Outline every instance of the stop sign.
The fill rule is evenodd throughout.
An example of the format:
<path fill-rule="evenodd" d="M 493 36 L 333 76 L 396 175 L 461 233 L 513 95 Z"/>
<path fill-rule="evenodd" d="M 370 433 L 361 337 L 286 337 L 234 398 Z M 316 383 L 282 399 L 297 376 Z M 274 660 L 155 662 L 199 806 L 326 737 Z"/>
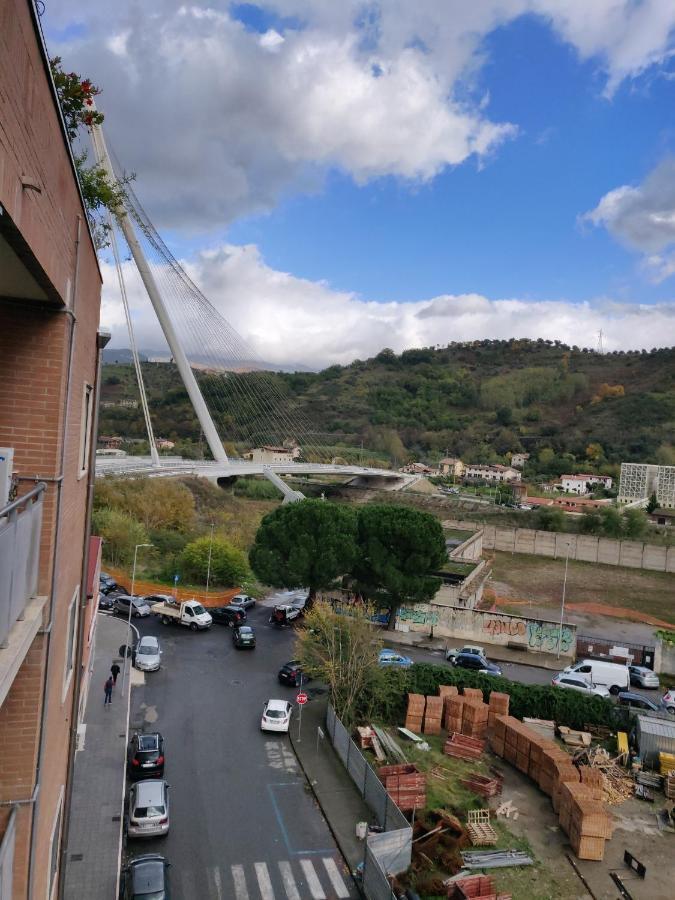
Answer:
<path fill-rule="evenodd" d="M 302 691 L 296 695 L 296 702 L 301 706 L 307 703 L 308 699 L 308 695 Z"/>

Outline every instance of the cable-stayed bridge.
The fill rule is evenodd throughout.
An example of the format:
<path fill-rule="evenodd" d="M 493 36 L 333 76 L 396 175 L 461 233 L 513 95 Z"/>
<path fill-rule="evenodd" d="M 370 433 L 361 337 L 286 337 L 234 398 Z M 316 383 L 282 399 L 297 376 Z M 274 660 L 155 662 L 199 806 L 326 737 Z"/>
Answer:
<path fill-rule="evenodd" d="M 150 450 L 150 457 L 97 457 L 97 475 L 154 476 L 199 475 L 223 483 L 240 476 L 263 475 L 275 484 L 289 502 L 304 496 L 284 482 L 281 475 L 340 475 L 401 488 L 417 478 L 387 469 L 339 464 L 323 446 L 316 428 L 279 381 L 273 377 L 268 366 L 211 303 L 167 247 L 129 185 L 125 186 L 125 200 L 110 219 L 110 238 L 127 325 Z M 124 239 L 156 315 L 214 461 L 197 462 L 159 456 L 137 350 L 124 270 L 118 244 L 118 231 Z M 293 461 L 265 463 L 248 461 L 227 452 L 227 448 L 297 447 L 303 461 Z M 97 161 L 113 181 L 120 181 L 124 174 L 112 163 L 100 125 L 92 126 L 92 140 Z M 302 352 L 303 341 L 312 339 L 298 334 L 298 353 Z"/>

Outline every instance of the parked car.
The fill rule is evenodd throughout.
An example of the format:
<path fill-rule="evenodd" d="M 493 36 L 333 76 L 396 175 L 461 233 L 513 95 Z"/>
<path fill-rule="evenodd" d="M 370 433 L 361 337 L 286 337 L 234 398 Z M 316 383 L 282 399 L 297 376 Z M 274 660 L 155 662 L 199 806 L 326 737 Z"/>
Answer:
<path fill-rule="evenodd" d="M 233 627 L 232 635 L 233 643 L 235 648 L 255 648 L 256 644 L 256 639 L 254 630 L 251 626 L 245 625 Z"/>
<path fill-rule="evenodd" d="M 629 691 L 622 691 L 617 696 L 617 701 L 620 706 L 629 707 L 639 710 L 651 712 L 663 712 L 664 708 L 662 704 L 656 702 L 640 694 Z"/>
<path fill-rule="evenodd" d="M 288 732 L 289 728 L 292 711 L 292 706 L 290 702 L 276 699 L 270 699 L 265 703 L 261 720 L 261 731 Z"/>
<path fill-rule="evenodd" d="M 663 695 L 662 700 L 663 707 L 667 710 L 668 713 L 675 715 L 675 689 L 671 688 Z"/>
<path fill-rule="evenodd" d="M 300 686 L 306 683 L 310 680 L 309 676 L 303 671 L 301 664 L 297 661 L 290 661 L 282 666 L 278 673 L 278 679 L 280 683 L 292 686 Z"/>
<path fill-rule="evenodd" d="M 653 688 L 658 689 L 659 685 L 659 678 L 652 670 L 644 666 L 634 665 L 629 665 L 629 672 L 630 684 L 646 688 Z"/>
<path fill-rule="evenodd" d="M 239 607 L 247 611 L 256 607 L 256 599 L 245 594 L 237 594 L 230 600 L 230 605 Z"/>
<path fill-rule="evenodd" d="M 102 593 L 107 594 L 114 590 L 117 586 L 116 581 L 108 574 L 104 572 L 100 572 L 99 577 L 99 589 Z"/>
<path fill-rule="evenodd" d="M 176 600 L 173 595 L 159 594 L 150 594 L 152 595 L 147 595 L 143 598 L 148 605 L 151 606 L 157 603 L 163 603 L 176 604 Z"/>
<path fill-rule="evenodd" d="M 170 900 L 169 871 L 170 865 L 164 857 L 158 854 L 147 854 L 130 860 L 122 873 L 123 879 L 123 899 L 128 900 Z"/>
<path fill-rule="evenodd" d="M 136 596 L 132 597 L 127 594 L 114 595 L 113 606 L 113 614 L 128 618 L 131 605 L 131 618 L 144 617 L 150 615 L 151 610 L 149 606 L 142 597 Z"/>
<path fill-rule="evenodd" d="M 134 648 L 133 659 L 134 666 L 141 671 L 155 671 L 159 670 L 161 663 L 161 655 L 162 653 L 158 639 L 152 635 L 144 635 Z"/>
<path fill-rule="evenodd" d="M 134 733 L 127 748 L 127 770 L 129 777 L 133 780 L 151 777 L 163 777 L 165 761 L 164 748 L 164 741 L 162 735 L 158 732 L 150 733 Z"/>
<path fill-rule="evenodd" d="M 152 613 L 157 616 L 164 625 L 180 625 L 188 628 L 193 631 L 202 631 L 210 628 L 214 619 L 199 602 L 194 600 L 177 601 L 172 597 L 165 600 L 161 600 L 150 607 Z"/>
<path fill-rule="evenodd" d="M 242 608 L 229 605 L 229 606 L 209 608 L 209 611 L 214 623 L 221 624 L 232 627 L 244 624 L 247 619 L 246 612 Z"/>
<path fill-rule="evenodd" d="M 275 607 L 273 612 L 269 619 L 269 623 L 281 627 L 287 626 L 300 619 L 302 615 L 302 609 L 295 605 L 287 604 L 283 604 Z"/>
<path fill-rule="evenodd" d="M 486 654 L 484 648 L 478 645 L 465 645 L 460 648 L 448 648 L 446 651 L 446 660 L 453 662 L 456 657 L 460 654 L 469 653 L 481 656 L 485 658 Z"/>
<path fill-rule="evenodd" d="M 112 610 L 114 601 L 113 599 L 102 592 L 99 592 L 98 601 L 98 609 L 105 610 Z"/>
<path fill-rule="evenodd" d="M 385 648 L 380 651 L 378 661 L 380 666 L 403 668 L 408 668 L 413 665 L 414 661 L 412 659 L 393 650 Z"/>
<path fill-rule="evenodd" d="M 497 676 L 502 676 L 502 669 L 494 663 L 490 662 L 483 656 L 473 653 L 459 653 L 454 661 L 454 665 L 458 667 L 464 668 L 486 674 Z"/>
<path fill-rule="evenodd" d="M 150 779 L 137 782 L 130 788 L 128 810 L 129 815 L 127 833 L 129 837 L 147 837 L 162 836 L 168 833 L 170 824 L 169 811 L 169 785 L 162 779 Z"/>
<path fill-rule="evenodd" d="M 583 693 L 595 696 L 607 698 L 611 695 L 605 686 L 598 686 L 588 681 L 582 676 L 562 672 L 555 675 L 550 683 L 554 686 L 574 690 Z"/>
<path fill-rule="evenodd" d="M 595 684 L 607 687 L 612 695 L 616 696 L 619 692 L 628 688 L 630 683 L 628 666 L 624 664 L 608 662 L 603 660 L 585 659 L 564 669 L 565 674 L 580 675 L 586 680 Z"/>

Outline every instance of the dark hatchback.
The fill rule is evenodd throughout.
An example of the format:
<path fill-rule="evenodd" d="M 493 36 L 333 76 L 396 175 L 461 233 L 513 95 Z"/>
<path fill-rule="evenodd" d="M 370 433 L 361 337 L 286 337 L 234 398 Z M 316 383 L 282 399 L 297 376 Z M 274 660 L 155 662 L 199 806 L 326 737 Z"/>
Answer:
<path fill-rule="evenodd" d="M 132 736 L 127 749 L 127 771 L 129 778 L 133 780 L 139 779 L 163 777 L 165 760 L 163 736 L 159 733 L 154 733 L 137 733 Z"/>
<path fill-rule="evenodd" d="M 123 883 L 121 897 L 125 900 L 170 900 L 171 894 L 169 884 L 169 871 L 170 865 L 164 857 L 158 854 L 148 854 L 132 859 L 122 873 Z"/>
<path fill-rule="evenodd" d="M 300 686 L 306 683 L 311 679 L 303 672 L 301 664 L 297 661 L 290 661 L 282 666 L 278 673 L 278 679 L 280 683 L 291 686 Z"/>
<path fill-rule="evenodd" d="M 235 648 L 255 648 L 256 644 L 256 639 L 254 629 L 246 625 L 233 627 L 232 637 Z"/>
<path fill-rule="evenodd" d="M 212 618 L 214 623 L 226 625 L 230 627 L 240 626 L 246 623 L 247 618 L 245 610 L 239 607 L 230 605 L 222 607 L 209 607 L 208 611 Z"/>
<path fill-rule="evenodd" d="M 454 666 L 497 676 L 502 676 L 502 670 L 495 664 L 476 654 L 470 653 L 460 653 L 455 657 Z"/>

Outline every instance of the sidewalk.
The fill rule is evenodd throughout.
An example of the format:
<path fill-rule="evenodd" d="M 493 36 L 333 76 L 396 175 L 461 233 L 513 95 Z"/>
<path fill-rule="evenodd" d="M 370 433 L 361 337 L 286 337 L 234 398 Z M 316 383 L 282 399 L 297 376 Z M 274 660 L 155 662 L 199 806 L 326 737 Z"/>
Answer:
<path fill-rule="evenodd" d="M 297 739 L 298 734 L 296 722 L 292 725 L 290 735 L 293 748 L 338 846 L 352 873 L 363 860 L 365 843 L 356 837 L 356 823 L 362 821 L 370 823 L 373 819 L 372 814 L 333 748 L 326 732 L 325 718 L 328 698 L 319 697 L 305 705 L 302 714 L 301 741 Z M 319 726 L 325 736 L 316 740 Z"/>
<path fill-rule="evenodd" d="M 64 900 L 116 900 L 122 835 L 129 692 L 129 678 L 122 692 L 122 672 L 113 693 L 112 704 L 104 706 L 104 686 L 114 659 L 123 667 L 117 652 L 126 639 L 127 623 L 110 616 L 98 614 L 96 629 L 93 668 L 86 706 L 84 748 L 76 753 L 74 771 L 69 840 L 66 850 L 66 871 Z"/>
<path fill-rule="evenodd" d="M 553 654 L 514 649 L 499 645 L 483 643 L 488 657 L 491 661 L 511 663 L 548 669 L 554 671 L 560 671 L 572 662 L 571 657 L 563 656 L 558 660 Z M 386 645 L 391 644 L 425 650 L 440 654 L 439 663 L 443 663 L 446 647 L 455 647 L 459 649 L 463 643 L 460 639 L 446 638 L 432 638 L 420 632 L 407 632 L 382 630 L 381 634 Z"/>

